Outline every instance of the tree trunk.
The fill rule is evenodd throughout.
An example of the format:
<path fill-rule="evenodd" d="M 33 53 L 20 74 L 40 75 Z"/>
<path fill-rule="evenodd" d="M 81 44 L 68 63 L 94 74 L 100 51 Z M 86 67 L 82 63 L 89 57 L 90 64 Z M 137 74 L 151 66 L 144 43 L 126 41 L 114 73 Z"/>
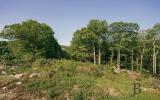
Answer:
<path fill-rule="evenodd" d="M 133 58 L 133 49 L 132 51 L 132 55 L 131 60 L 132 58 L 131 62 L 132 70 L 133 72 L 133 61 L 134 63 Z"/>
<path fill-rule="evenodd" d="M 110 64 L 113 64 L 113 49 L 111 52 Z"/>
<path fill-rule="evenodd" d="M 142 71 L 143 63 L 143 57 L 144 53 L 144 49 L 143 47 L 142 52 L 140 58 L 140 73 Z"/>
<path fill-rule="evenodd" d="M 156 66 L 157 68 L 156 63 L 156 59 L 157 55 L 155 53 L 155 74 L 157 73 Z"/>
<path fill-rule="evenodd" d="M 156 61 L 155 56 L 156 56 L 155 53 L 155 41 L 153 41 L 153 62 L 152 60 L 153 66 L 153 75 L 155 75 L 155 66 L 156 68 L 155 61 L 156 63 L 155 59 Z"/>
<path fill-rule="evenodd" d="M 100 40 L 99 42 L 99 54 L 98 58 L 99 56 L 98 60 L 98 64 L 101 64 L 101 51 L 100 44 Z"/>
<path fill-rule="evenodd" d="M 94 64 L 96 64 L 96 54 L 95 45 L 93 49 L 94 60 Z"/>
<path fill-rule="evenodd" d="M 157 58 L 158 50 L 155 54 L 155 74 L 157 74 Z"/>
<path fill-rule="evenodd" d="M 118 50 L 117 53 L 117 68 L 120 69 L 120 50 Z"/>
<path fill-rule="evenodd" d="M 136 62 L 137 70 L 138 72 L 139 64 L 138 57 L 136 57 Z"/>

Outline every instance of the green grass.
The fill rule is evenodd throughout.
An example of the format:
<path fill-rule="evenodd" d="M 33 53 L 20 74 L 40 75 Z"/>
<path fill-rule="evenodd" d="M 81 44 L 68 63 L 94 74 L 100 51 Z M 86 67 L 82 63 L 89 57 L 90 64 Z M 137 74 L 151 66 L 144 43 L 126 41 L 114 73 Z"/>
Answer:
<path fill-rule="evenodd" d="M 139 94 L 135 96 L 131 96 L 133 93 L 133 82 L 136 81 L 132 78 L 126 73 L 115 74 L 112 70 L 111 66 L 107 65 L 96 66 L 96 65 L 89 63 L 84 63 L 76 61 L 66 60 L 43 60 L 42 59 L 43 63 L 39 63 L 39 62 L 34 63 L 32 67 L 17 67 L 14 69 L 8 69 L 10 68 L 5 69 L 6 72 L 10 74 L 17 73 L 27 73 L 27 76 L 17 80 L 23 81 L 22 82 L 22 86 L 25 92 L 26 91 L 31 92 L 42 91 L 46 91 L 43 96 L 44 96 L 49 99 L 64 99 L 65 95 L 69 93 L 69 98 L 75 100 L 79 100 L 83 98 L 83 100 L 87 100 L 93 98 L 97 100 L 159 100 L 160 98 L 160 91 L 157 90 L 157 92 L 153 91 L 143 91 Z M 154 78 L 148 75 L 147 77 L 143 75 L 140 76 L 136 78 L 141 82 L 142 87 L 149 88 L 153 87 L 154 79 Z M 0 76 L 0 83 L 8 81 L 12 81 L 16 80 L 8 76 Z M 120 93 L 116 96 L 109 95 L 109 91 L 108 88 L 113 88 L 116 92 Z M 33 78 L 28 78 L 29 75 L 34 72 L 38 73 L 42 76 Z"/>
<path fill-rule="evenodd" d="M 113 98 L 113 100 L 115 99 L 116 100 L 159 100 L 160 98 L 160 94 L 158 93 L 152 93 L 148 92 L 150 93 L 146 92 L 143 91 L 143 93 L 141 93 L 135 96 L 124 96 Z"/>

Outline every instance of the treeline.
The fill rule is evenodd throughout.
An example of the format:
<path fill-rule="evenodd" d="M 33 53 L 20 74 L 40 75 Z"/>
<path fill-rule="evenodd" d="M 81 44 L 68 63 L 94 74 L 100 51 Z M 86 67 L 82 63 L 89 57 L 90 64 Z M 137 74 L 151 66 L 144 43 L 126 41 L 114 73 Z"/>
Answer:
<path fill-rule="evenodd" d="M 118 69 L 125 68 L 133 70 L 131 71 L 149 72 L 153 72 L 154 75 L 159 72 L 160 64 L 160 56 L 159 52 L 160 48 L 160 38 L 159 40 L 160 32 L 160 24 L 157 24 L 153 26 L 153 28 L 145 30 L 140 30 L 140 26 L 136 23 L 120 22 L 114 22 L 110 24 L 108 24 L 105 20 L 101 20 L 93 19 L 94 20 L 90 20 L 88 24 L 84 27 L 80 29 L 75 32 L 71 43 L 71 54 L 74 59 L 82 61 L 88 61 L 92 62 L 96 64 L 109 64 L 116 65 L 117 70 Z"/>
<path fill-rule="evenodd" d="M 42 58 L 49 59 L 59 59 L 63 58 L 72 59 L 85 62 L 92 62 L 95 64 L 110 64 L 118 69 L 124 68 L 129 69 L 133 71 L 148 72 L 152 72 L 154 75 L 160 72 L 160 56 L 159 52 L 160 48 L 160 41 L 159 37 L 160 29 L 160 24 L 156 24 L 150 29 L 144 30 L 140 30 L 140 26 L 136 23 L 122 22 L 114 22 L 110 24 L 104 20 L 92 19 L 86 26 L 76 31 L 73 36 L 70 47 L 64 46 L 60 46 L 54 36 L 54 31 L 46 24 L 42 23 L 32 20 L 23 21 L 22 23 L 18 23 L 10 25 L 6 25 L 0 33 L 0 37 L 8 41 L 0 41 L 0 63 L 7 64 L 19 63 L 32 62 L 36 59 Z"/>

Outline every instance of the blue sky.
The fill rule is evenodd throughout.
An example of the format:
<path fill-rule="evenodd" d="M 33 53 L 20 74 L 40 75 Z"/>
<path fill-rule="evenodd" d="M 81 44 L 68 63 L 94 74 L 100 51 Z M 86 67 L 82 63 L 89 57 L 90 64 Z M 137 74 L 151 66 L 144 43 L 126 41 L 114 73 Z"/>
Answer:
<path fill-rule="evenodd" d="M 109 23 L 116 21 L 118 21 L 137 22 L 141 27 L 141 29 L 146 29 L 152 27 L 155 23 L 160 22 L 160 0 L 0 0 L 0 29 L 2 29 L 4 25 L 8 24 L 12 24 L 18 22 L 29 19 L 33 19 L 47 24 L 51 26 L 55 32 L 55 36 L 60 44 L 67 45 L 69 45 L 73 35 L 74 31 L 86 25 L 90 19 L 94 18 L 95 19 L 100 19 L 105 20 Z"/>

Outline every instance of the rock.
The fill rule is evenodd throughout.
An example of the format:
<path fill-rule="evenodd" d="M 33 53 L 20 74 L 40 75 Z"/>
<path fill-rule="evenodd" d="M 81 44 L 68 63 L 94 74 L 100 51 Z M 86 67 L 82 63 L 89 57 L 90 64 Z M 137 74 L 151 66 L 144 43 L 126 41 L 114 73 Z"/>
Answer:
<path fill-rule="evenodd" d="M 116 73 L 120 73 L 122 71 L 114 66 L 113 69 L 114 72 Z"/>
<path fill-rule="evenodd" d="M 1 64 L 0 65 L 0 70 L 6 69 L 5 68 L 5 66 Z"/>
<path fill-rule="evenodd" d="M 23 83 L 21 82 L 17 82 L 16 85 L 21 85 Z"/>
<path fill-rule="evenodd" d="M 121 69 L 122 72 L 127 72 L 127 70 L 125 69 Z"/>
<path fill-rule="evenodd" d="M 80 90 L 80 86 L 78 85 L 74 85 L 73 87 L 73 91 L 77 91 Z"/>
<path fill-rule="evenodd" d="M 7 88 L 8 87 L 3 87 L 2 90 L 6 90 Z"/>
<path fill-rule="evenodd" d="M 68 94 L 67 92 L 64 96 L 65 100 L 71 100 L 69 92 Z"/>
<path fill-rule="evenodd" d="M 108 88 L 108 92 L 110 96 L 119 96 L 120 94 L 120 92 L 113 88 Z"/>
<path fill-rule="evenodd" d="M 9 75 L 12 77 L 14 77 L 14 75 Z"/>
<path fill-rule="evenodd" d="M 145 91 L 147 91 L 149 89 L 142 87 L 141 89 Z"/>
<path fill-rule="evenodd" d="M 147 88 L 141 87 L 142 90 L 150 92 L 157 92 L 159 91 L 153 88 Z"/>
<path fill-rule="evenodd" d="M 25 73 L 23 73 L 19 74 L 13 75 L 13 77 L 18 78 L 19 78 L 23 77 Z"/>
<path fill-rule="evenodd" d="M 3 71 L 0 73 L 3 75 L 7 75 L 7 72 Z"/>
<path fill-rule="evenodd" d="M 29 75 L 29 79 L 30 78 L 36 77 L 41 75 L 37 73 L 33 73 Z"/>
<path fill-rule="evenodd" d="M 9 68 L 12 69 L 12 70 L 16 68 L 14 67 Z"/>
<path fill-rule="evenodd" d="M 140 75 L 140 73 L 132 71 L 127 70 L 129 71 L 127 71 L 129 77 L 137 80 Z"/>

